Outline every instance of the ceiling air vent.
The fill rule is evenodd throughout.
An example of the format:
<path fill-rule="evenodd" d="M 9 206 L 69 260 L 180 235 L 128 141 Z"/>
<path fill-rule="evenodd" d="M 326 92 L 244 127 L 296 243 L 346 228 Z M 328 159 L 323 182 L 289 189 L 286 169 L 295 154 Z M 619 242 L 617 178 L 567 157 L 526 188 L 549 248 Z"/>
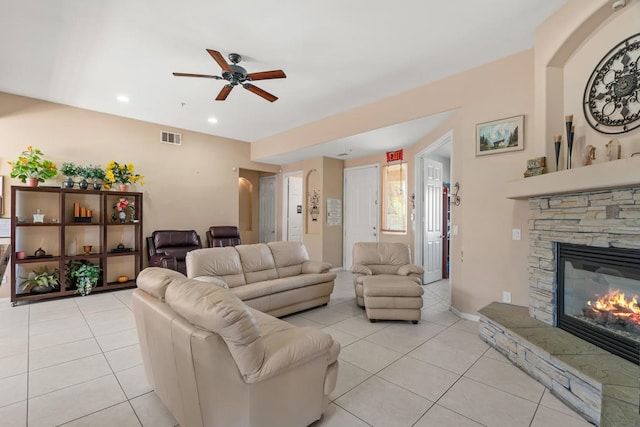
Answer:
<path fill-rule="evenodd" d="M 161 142 L 174 145 L 181 145 L 182 141 L 182 136 L 180 133 L 176 133 L 165 131 L 161 131 Z"/>

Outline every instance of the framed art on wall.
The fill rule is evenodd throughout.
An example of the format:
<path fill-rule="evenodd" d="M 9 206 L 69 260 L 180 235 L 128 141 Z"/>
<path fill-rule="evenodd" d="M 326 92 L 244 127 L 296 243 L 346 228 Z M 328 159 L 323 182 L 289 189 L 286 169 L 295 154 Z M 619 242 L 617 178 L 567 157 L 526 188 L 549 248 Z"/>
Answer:
<path fill-rule="evenodd" d="M 524 150 L 524 115 L 517 116 L 479 124 L 476 125 L 476 156 Z"/>

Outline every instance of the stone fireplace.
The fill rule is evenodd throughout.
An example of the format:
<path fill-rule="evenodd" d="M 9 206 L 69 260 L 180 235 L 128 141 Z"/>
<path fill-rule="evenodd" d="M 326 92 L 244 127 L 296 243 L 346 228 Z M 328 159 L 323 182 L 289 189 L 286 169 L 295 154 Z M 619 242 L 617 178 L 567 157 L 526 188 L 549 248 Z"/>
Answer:
<path fill-rule="evenodd" d="M 623 274 L 611 272 L 616 267 L 605 261 L 608 247 L 613 258 L 620 258 L 627 254 L 637 254 L 640 247 L 640 189 L 631 187 L 611 190 L 590 191 L 572 194 L 563 194 L 530 198 L 530 245 L 529 268 L 530 301 L 529 310 L 532 317 L 552 326 L 559 326 L 558 304 L 565 301 L 566 291 L 559 292 L 557 276 L 559 245 L 565 244 L 582 247 L 582 252 L 589 252 L 587 248 L 594 248 L 594 255 L 587 270 L 609 269 L 610 274 Z M 571 279 L 586 283 L 594 280 L 603 280 L 602 275 L 590 277 L 585 273 Z M 636 344 L 635 350 L 630 350 L 634 357 L 622 356 L 638 363 L 638 349 Z M 626 276 L 633 276 L 633 260 L 624 269 Z M 640 287 L 634 291 L 636 295 L 640 295 Z M 561 265 L 564 274 L 566 262 Z M 593 295 L 594 300 L 602 296 Z M 628 288 L 627 294 L 634 292 Z M 582 338 L 593 342 L 583 335 Z M 634 295 L 626 295 L 632 299 Z M 565 311 L 566 305 L 561 308 Z"/>
<path fill-rule="evenodd" d="M 636 257 L 640 252 L 640 158 L 636 157 L 538 176 L 509 183 L 507 193 L 509 198 L 528 201 L 529 209 L 529 307 L 498 303 L 493 303 L 480 310 L 480 336 L 515 364 L 548 388 L 563 401 L 596 425 L 609 426 L 640 425 L 639 405 L 640 397 L 640 367 L 636 361 L 626 360 L 580 337 L 568 328 L 562 329 L 565 315 L 574 320 L 584 320 L 604 329 L 612 329 L 602 319 L 588 312 L 589 301 L 600 297 L 616 291 L 640 296 L 640 287 L 635 289 L 640 263 Z M 630 330 L 618 335 L 632 336 L 630 353 L 638 354 L 639 333 L 626 326 Z M 623 266 L 619 265 L 620 257 L 630 257 L 631 261 Z M 568 281 L 569 290 L 558 288 Z M 581 252 L 591 253 L 584 260 Z M 567 303 L 567 296 L 577 298 Z"/>

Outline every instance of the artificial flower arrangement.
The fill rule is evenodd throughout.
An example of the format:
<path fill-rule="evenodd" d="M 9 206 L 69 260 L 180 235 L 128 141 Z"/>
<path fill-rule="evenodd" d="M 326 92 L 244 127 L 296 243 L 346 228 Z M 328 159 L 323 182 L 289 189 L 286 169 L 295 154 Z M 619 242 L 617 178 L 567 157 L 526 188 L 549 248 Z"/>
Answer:
<path fill-rule="evenodd" d="M 135 210 L 135 200 L 130 200 L 126 197 L 121 197 L 116 203 L 113 207 L 114 211 L 112 215 L 112 221 L 116 222 L 118 221 L 123 222 L 127 222 L 128 212 L 131 212 L 131 217 L 133 217 Z"/>
<path fill-rule="evenodd" d="M 143 178 L 145 177 L 135 172 L 133 163 L 124 164 L 120 164 L 112 160 L 108 164 L 105 171 L 105 176 L 104 185 L 107 190 L 115 183 L 122 184 L 124 185 L 138 182 L 142 185 L 144 185 Z"/>
<path fill-rule="evenodd" d="M 23 151 L 15 162 L 8 162 L 12 168 L 10 176 L 13 178 L 19 178 L 22 183 L 26 183 L 28 179 L 32 180 L 36 180 L 35 185 L 39 182 L 43 182 L 57 175 L 57 169 L 55 163 L 54 163 L 41 157 L 45 154 L 39 149 L 28 146 L 27 150 Z"/>

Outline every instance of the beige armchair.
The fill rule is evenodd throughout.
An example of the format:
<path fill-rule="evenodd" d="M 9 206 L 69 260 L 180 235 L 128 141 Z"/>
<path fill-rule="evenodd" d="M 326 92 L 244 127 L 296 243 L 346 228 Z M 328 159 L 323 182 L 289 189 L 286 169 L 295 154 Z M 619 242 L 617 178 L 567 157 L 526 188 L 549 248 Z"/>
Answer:
<path fill-rule="evenodd" d="M 317 329 L 295 326 L 249 307 L 227 289 L 218 286 L 215 278 L 208 282 L 189 279 L 175 271 L 152 267 L 142 271 L 137 279 L 138 288 L 133 293 L 133 306 L 146 376 L 156 393 L 181 426 L 188 427 L 298 427 L 308 425 L 320 418 L 329 401 L 328 396 L 336 386 L 340 346 L 331 336 Z"/>
<path fill-rule="evenodd" d="M 401 278 L 413 280 L 421 286 L 424 271 L 422 267 L 415 265 L 411 263 L 411 256 L 409 246 L 403 243 L 379 242 L 358 242 L 353 245 L 353 263 L 351 269 L 353 276 L 354 285 L 357 302 L 360 306 L 364 306 L 363 279 L 368 276 L 381 276 L 393 280 Z"/>
<path fill-rule="evenodd" d="M 421 309 L 423 305 L 423 297 L 422 281 L 423 269 L 418 266 L 411 264 L 409 247 L 405 244 L 399 243 L 376 243 L 360 242 L 353 245 L 353 262 L 352 269 L 357 304 L 365 308 L 367 319 L 373 322 L 380 320 L 408 320 L 418 324 L 421 318 Z"/>

